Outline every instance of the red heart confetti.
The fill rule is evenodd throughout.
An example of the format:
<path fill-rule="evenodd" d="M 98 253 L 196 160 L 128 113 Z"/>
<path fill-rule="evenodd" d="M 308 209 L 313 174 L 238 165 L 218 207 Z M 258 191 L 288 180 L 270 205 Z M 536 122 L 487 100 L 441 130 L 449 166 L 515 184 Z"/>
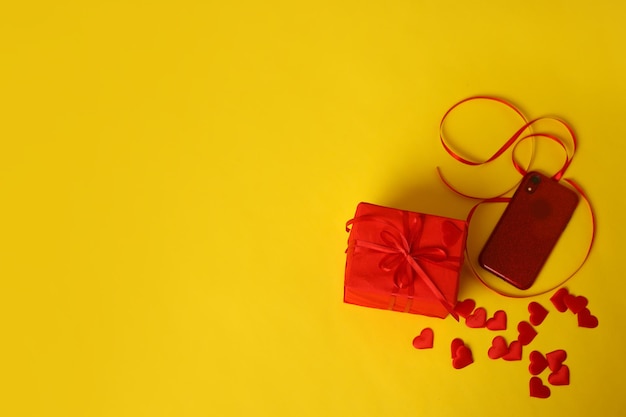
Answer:
<path fill-rule="evenodd" d="M 523 346 L 527 345 L 534 339 L 537 334 L 536 330 L 529 323 L 525 321 L 518 322 L 517 328 L 519 333 L 518 340 Z"/>
<path fill-rule="evenodd" d="M 564 301 L 564 299 L 569 293 L 567 289 L 565 288 L 560 288 L 550 299 L 550 300 L 556 309 L 560 312 L 565 312 L 568 308 Z"/>
<path fill-rule="evenodd" d="M 549 386 L 544 385 L 542 381 L 539 377 L 533 376 L 530 380 L 529 386 L 530 390 L 530 396 L 537 398 L 548 398 L 551 394 Z"/>
<path fill-rule="evenodd" d="M 413 346 L 417 349 L 427 349 L 433 347 L 434 333 L 431 328 L 425 328 L 421 331 L 420 335 L 416 336 L 413 340 Z"/>
<path fill-rule="evenodd" d="M 507 316 L 505 312 L 501 310 L 495 312 L 494 316 L 486 321 L 486 327 L 491 330 L 506 330 L 507 326 Z"/>
<path fill-rule="evenodd" d="M 530 396 L 538 398 L 547 398 L 551 396 L 551 391 L 549 386 L 545 384 L 539 376 L 547 368 L 551 369 L 547 382 L 552 386 L 570 385 L 570 371 L 568 366 L 563 363 L 567 357 L 567 353 L 562 348 L 544 355 L 537 350 L 530 352 L 528 369 L 532 377 L 529 382 Z M 494 337 L 488 352 L 488 357 L 492 359 L 502 359 L 508 361 L 516 361 L 522 358 L 523 347 L 531 343 L 537 335 L 537 331 L 534 326 L 538 326 L 543 323 L 549 312 L 543 305 L 535 301 L 528 303 L 529 321 L 520 321 L 517 326 L 518 334 L 517 340 L 513 340 L 508 346 L 505 338 L 501 336 Z M 471 328 L 479 328 L 486 327 L 491 330 L 507 330 L 507 313 L 503 310 L 497 310 L 491 318 L 487 319 L 487 310 L 482 307 L 476 308 L 476 302 L 472 299 L 466 299 L 457 303 L 454 308 L 454 312 L 465 319 L 466 325 Z M 569 310 L 577 315 L 578 326 L 583 327 L 594 328 L 598 326 L 598 320 L 587 307 L 588 303 L 587 297 L 571 295 L 566 288 L 561 288 L 552 295 L 550 301 L 558 311 L 563 312 Z M 462 369 L 474 363 L 472 352 L 462 339 L 456 338 L 451 341 L 450 349 L 452 361 L 452 366 L 456 369 Z M 413 339 L 413 346 L 417 349 L 425 349 L 432 348 L 434 344 L 434 331 L 430 328 L 424 328 L 419 335 Z M 449 240 L 454 237 L 450 228 Z"/>
<path fill-rule="evenodd" d="M 521 360 L 522 356 L 522 345 L 519 341 L 515 340 L 517 341 L 512 341 L 508 348 L 508 353 L 501 358 L 505 360 L 508 361 L 514 361 Z"/>
<path fill-rule="evenodd" d="M 567 365 L 563 365 L 556 371 L 551 373 L 548 378 L 548 382 L 552 385 L 556 386 L 569 385 L 570 381 L 570 376 L 569 369 Z"/>
<path fill-rule="evenodd" d="M 531 302 L 528 306 L 528 310 L 530 314 L 529 321 L 533 326 L 537 326 L 541 324 L 549 313 L 547 309 L 546 309 L 540 304 L 536 302 Z"/>
<path fill-rule="evenodd" d="M 455 369 L 461 369 L 469 365 L 474 362 L 471 350 L 464 344 L 459 347 L 455 353 L 452 364 Z"/>
<path fill-rule="evenodd" d="M 466 325 L 471 328 L 481 328 L 485 327 L 486 323 L 486 311 L 483 307 L 478 307 L 474 312 L 474 313 L 466 318 Z"/>
<path fill-rule="evenodd" d="M 498 359 L 509 353 L 509 350 L 505 339 L 501 336 L 495 336 L 492 341 L 492 346 L 489 348 L 488 353 L 489 358 L 494 359 Z"/>
<path fill-rule="evenodd" d="M 448 221 L 444 221 L 442 225 L 442 231 L 443 241 L 446 246 L 451 246 L 457 243 L 461 236 L 463 232 L 457 225 L 452 222 Z"/>
<path fill-rule="evenodd" d="M 455 312 L 460 316 L 466 318 L 471 315 L 471 314 L 474 310 L 476 304 L 474 300 L 472 299 L 465 299 L 465 300 L 457 303 L 454 309 Z"/>
<path fill-rule="evenodd" d="M 464 345 L 464 341 L 463 340 L 459 338 L 456 338 L 452 340 L 451 345 L 451 357 L 454 358 L 459 347 Z"/>
<path fill-rule="evenodd" d="M 578 324 L 579 327 L 589 328 L 593 328 L 597 327 L 599 323 L 597 317 L 591 315 L 590 310 L 585 308 L 579 312 L 577 316 Z"/>
<path fill-rule="evenodd" d="M 566 351 L 562 349 L 559 349 L 546 354 L 546 359 L 548 363 L 548 366 L 552 372 L 556 371 L 560 368 L 567 357 Z"/>
<path fill-rule="evenodd" d="M 530 360 L 529 371 L 532 375 L 538 375 L 545 370 L 548 366 L 547 360 L 540 352 L 536 351 L 532 351 L 529 357 Z"/>
<path fill-rule="evenodd" d="M 587 298 L 580 296 L 574 296 L 569 294 L 564 297 L 564 302 L 567 307 L 571 311 L 575 314 L 577 314 L 581 311 L 587 306 L 588 302 Z"/>

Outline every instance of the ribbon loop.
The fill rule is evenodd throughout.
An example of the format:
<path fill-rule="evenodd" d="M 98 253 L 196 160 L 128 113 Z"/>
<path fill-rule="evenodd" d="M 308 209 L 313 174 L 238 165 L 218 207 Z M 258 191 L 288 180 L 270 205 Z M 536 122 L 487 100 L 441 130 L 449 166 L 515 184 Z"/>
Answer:
<path fill-rule="evenodd" d="M 381 240 L 390 247 L 395 248 L 401 253 L 406 254 L 410 253 L 410 246 L 406 238 L 401 234 L 394 234 L 387 230 L 383 230 L 380 235 Z"/>
<path fill-rule="evenodd" d="M 576 190 L 586 204 L 591 214 L 591 238 L 584 258 L 576 270 L 555 286 L 539 293 L 532 295 L 539 295 L 550 291 L 562 285 L 578 271 L 586 261 L 589 255 L 595 239 L 596 221 L 594 212 L 588 197 L 580 186 L 572 180 L 563 177 L 571 164 L 578 145 L 576 135 L 572 127 L 566 121 L 552 117 L 541 117 L 528 121 L 522 112 L 512 104 L 502 99 L 488 96 L 474 96 L 462 100 L 453 105 L 443 116 L 440 123 L 440 141 L 445 151 L 456 160 L 466 165 L 477 166 L 489 163 L 497 159 L 510 149 L 513 166 L 522 176 L 526 175 L 530 167 L 530 161 L 526 169 L 516 158 L 516 150 L 521 143 L 529 139 L 545 139 L 555 143 L 561 147 L 565 155 L 562 165 L 551 177 L 555 181 L 562 180 Z M 524 122 L 522 126 L 493 153 L 490 157 L 483 161 L 473 161 L 462 157 L 449 146 L 444 136 L 444 125 L 451 112 L 461 105 L 471 100 L 489 100 L 505 105 L 516 113 Z M 466 221 L 468 225 L 478 207 L 485 203 L 507 203 L 512 199 L 504 196 L 516 187 L 519 181 L 507 191 L 491 198 L 484 198 L 465 194 L 456 189 L 449 181 L 445 179 L 440 169 L 436 168 L 440 178 L 449 189 L 462 196 L 481 200 L 470 209 Z M 561 126 L 567 131 L 571 144 L 569 148 L 561 136 L 547 132 L 532 132 L 532 128 L 542 121 L 550 121 L 555 122 Z M 523 295 L 517 296 L 500 291 L 487 284 L 475 268 L 470 259 L 469 266 L 476 277 L 486 286 L 501 295 L 513 297 L 524 297 Z M 467 259 L 471 258 L 466 247 Z M 527 130 L 531 133 L 524 134 Z"/>
<path fill-rule="evenodd" d="M 410 254 L 414 259 L 419 258 L 433 262 L 443 262 L 448 259 L 448 255 L 447 251 L 443 248 L 439 247 L 427 247 L 423 248 L 420 248 L 415 251 L 410 253 Z"/>
<path fill-rule="evenodd" d="M 519 109 L 505 100 L 499 98 L 487 96 L 473 96 L 460 101 L 451 107 L 443 116 L 440 123 L 440 132 L 439 134 L 441 143 L 446 152 L 456 160 L 466 165 L 473 166 L 477 166 L 487 164 L 495 160 L 504 154 L 507 150 L 512 149 L 511 157 L 514 168 L 523 176 L 528 172 L 528 167 L 525 168 L 521 162 L 516 159 L 516 151 L 521 142 L 535 138 L 551 140 L 561 146 L 565 153 L 565 158 L 562 165 L 551 177 L 557 181 L 562 178 L 571 163 L 577 147 L 577 138 L 571 126 L 566 122 L 560 119 L 552 117 L 541 117 L 529 121 Z M 453 150 L 445 138 L 444 129 L 445 124 L 448 117 L 453 111 L 461 105 L 474 100 L 487 100 L 496 102 L 506 106 L 515 112 L 523 121 L 523 125 L 494 152 L 490 157 L 485 160 L 477 161 L 470 160 L 463 157 Z M 532 127 L 536 126 L 539 122 L 551 120 L 564 127 L 571 140 L 572 148 L 571 152 L 569 152 L 563 138 L 553 134 L 545 132 L 532 133 Z M 445 179 L 440 169 L 438 169 L 439 176 L 446 186 L 456 193 L 469 198 L 482 198 L 480 197 L 468 195 L 461 192 L 451 185 L 449 181 Z M 524 135 L 525 131 L 530 131 L 531 133 Z M 513 185 L 509 190 L 514 189 Z"/>

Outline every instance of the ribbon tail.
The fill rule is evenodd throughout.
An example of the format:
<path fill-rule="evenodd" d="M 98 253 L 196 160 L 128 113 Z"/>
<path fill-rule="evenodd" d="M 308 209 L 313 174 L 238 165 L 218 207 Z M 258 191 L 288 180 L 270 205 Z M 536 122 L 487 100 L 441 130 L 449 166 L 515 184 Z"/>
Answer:
<path fill-rule="evenodd" d="M 446 300 L 444 296 L 434 282 L 430 279 L 426 273 L 415 260 L 411 257 L 406 257 L 411 266 L 419 276 L 426 284 L 427 286 L 440 303 L 441 303 L 455 320 L 459 321 L 459 316 L 454 310 L 454 306 Z"/>

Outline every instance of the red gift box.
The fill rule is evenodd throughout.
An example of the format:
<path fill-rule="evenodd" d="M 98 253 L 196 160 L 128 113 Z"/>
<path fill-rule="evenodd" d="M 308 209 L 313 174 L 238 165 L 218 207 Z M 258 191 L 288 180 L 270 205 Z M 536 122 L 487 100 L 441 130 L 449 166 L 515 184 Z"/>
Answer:
<path fill-rule="evenodd" d="M 467 232 L 466 221 L 384 207 L 360 202 L 353 219 L 348 222 L 347 229 L 349 233 L 344 290 L 344 302 L 369 307 L 399 311 L 443 318 L 450 313 L 457 318 L 454 308 L 457 301 L 459 281 Z"/>

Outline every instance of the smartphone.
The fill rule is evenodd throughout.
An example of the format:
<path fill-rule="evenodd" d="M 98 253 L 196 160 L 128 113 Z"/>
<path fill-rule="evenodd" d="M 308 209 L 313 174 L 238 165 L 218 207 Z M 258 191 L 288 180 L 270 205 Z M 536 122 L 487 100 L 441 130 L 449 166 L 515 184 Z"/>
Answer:
<path fill-rule="evenodd" d="M 575 191 L 538 172 L 529 172 L 524 177 L 479 255 L 479 263 L 482 267 L 505 280 L 519 289 L 525 290 L 531 287 L 572 216 L 578 204 L 579 196 Z"/>

